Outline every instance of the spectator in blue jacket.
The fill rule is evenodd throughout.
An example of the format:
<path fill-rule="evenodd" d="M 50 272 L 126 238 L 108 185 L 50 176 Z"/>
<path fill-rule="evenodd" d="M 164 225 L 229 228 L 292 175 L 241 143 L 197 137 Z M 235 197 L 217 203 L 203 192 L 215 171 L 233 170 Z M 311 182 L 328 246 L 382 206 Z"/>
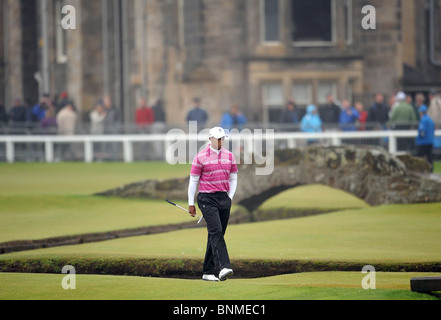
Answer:
<path fill-rule="evenodd" d="M 427 106 L 424 105 L 419 108 L 420 117 L 420 121 L 418 129 L 418 135 L 416 139 L 417 153 L 418 157 L 426 158 L 432 168 L 433 173 L 433 148 L 435 137 L 435 125 L 433 121 L 427 113 L 428 109 Z"/>
<path fill-rule="evenodd" d="M 200 99 L 198 98 L 194 98 L 193 100 L 194 104 L 194 108 L 191 110 L 189 112 L 186 119 L 188 123 L 189 122 L 196 121 L 198 125 L 199 128 L 205 127 L 206 123 L 208 119 L 208 116 L 205 110 L 201 108 L 200 103 Z"/>
<path fill-rule="evenodd" d="M 315 105 L 309 105 L 307 108 L 305 116 L 302 118 L 301 125 L 301 129 L 303 132 L 310 133 L 318 133 L 322 132 L 322 121 L 319 115 L 318 114 L 317 109 Z M 307 141 L 309 145 L 318 141 L 314 139 L 308 139 Z"/>
<path fill-rule="evenodd" d="M 351 107 L 349 100 L 346 99 L 342 101 L 342 110 L 339 119 L 339 125 L 341 130 L 346 131 L 357 131 L 357 124 L 359 117 L 360 119 L 360 115 L 358 112 L 355 108 Z"/>
<path fill-rule="evenodd" d="M 279 122 L 283 124 L 297 124 L 299 123 L 298 116 L 298 110 L 296 104 L 294 100 L 290 100 L 287 104 L 286 109 L 283 110 L 280 116 L 280 120 Z"/>
<path fill-rule="evenodd" d="M 221 125 L 219 126 L 228 131 L 234 128 L 239 129 L 237 130 L 242 130 L 244 125 L 248 123 L 247 119 L 240 111 L 237 104 L 233 104 L 231 107 L 230 111 L 225 113 L 222 117 L 220 124 Z"/>
<path fill-rule="evenodd" d="M 42 120 L 45 119 L 45 115 L 47 110 L 50 103 L 49 96 L 45 94 L 40 100 L 38 104 L 35 105 L 32 109 L 32 117 L 35 122 L 37 122 L 41 123 Z"/>

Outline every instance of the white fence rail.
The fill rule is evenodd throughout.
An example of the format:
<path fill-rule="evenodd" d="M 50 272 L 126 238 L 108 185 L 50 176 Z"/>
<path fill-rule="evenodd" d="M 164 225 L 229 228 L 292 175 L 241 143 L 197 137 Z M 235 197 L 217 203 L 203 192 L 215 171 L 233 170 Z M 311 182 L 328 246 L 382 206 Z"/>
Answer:
<path fill-rule="evenodd" d="M 102 135 L 98 136 L 90 135 L 64 136 L 0 136 L 0 148 L 5 146 L 5 161 L 13 164 L 16 160 L 16 145 L 21 144 L 31 145 L 34 144 L 44 145 L 44 158 L 46 162 L 51 163 L 56 160 L 54 149 L 55 145 L 64 144 L 82 144 L 84 162 L 89 163 L 93 162 L 95 158 L 94 143 L 98 144 L 113 143 L 122 146 L 122 157 L 124 162 L 129 163 L 134 162 L 134 143 L 154 143 L 162 146 L 162 158 L 166 159 L 165 151 L 176 141 L 196 141 L 203 142 L 207 141 L 206 134 L 187 134 L 183 135 L 163 134 L 150 134 L 146 135 Z M 383 141 L 383 145 L 388 149 L 389 153 L 394 154 L 401 152 L 397 147 L 397 140 L 401 138 L 415 139 L 417 135 L 417 131 L 411 130 L 406 131 L 368 131 L 346 132 L 327 132 L 315 134 L 303 133 L 275 133 L 269 138 L 274 139 L 275 145 L 283 144 L 285 148 L 295 148 L 303 144 L 312 139 L 317 140 L 323 144 L 333 146 L 340 146 L 342 142 L 349 143 L 353 142 L 360 144 L 360 141 L 368 139 L 377 139 Z M 257 141 L 269 139 L 263 130 L 263 135 L 245 134 L 231 135 L 230 139 L 233 144 L 235 140 L 240 139 L 244 142 L 244 146 L 251 145 Z M 437 130 L 435 135 L 441 138 L 441 130 Z M 247 152 L 246 146 L 243 152 Z"/>

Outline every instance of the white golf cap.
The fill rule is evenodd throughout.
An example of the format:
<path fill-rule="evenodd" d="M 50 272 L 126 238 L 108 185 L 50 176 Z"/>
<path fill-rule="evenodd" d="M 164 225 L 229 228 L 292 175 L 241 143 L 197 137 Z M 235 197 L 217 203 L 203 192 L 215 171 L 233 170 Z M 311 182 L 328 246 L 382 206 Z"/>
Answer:
<path fill-rule="evenodd" d="M 216 128 L 212 128 L 209 132 L 209 138 L 213 138 L 220 139 L 226 137 L 228 137 L 227 136 L 224 129 L 220 127 L 214 127 Z"/>
<path fill-rule="evenodd" d="M 396 96 L 396 100 L 400 101 L 404 101 L 406 98 L 406 94 L 403 92 L 399 92 Z"/>

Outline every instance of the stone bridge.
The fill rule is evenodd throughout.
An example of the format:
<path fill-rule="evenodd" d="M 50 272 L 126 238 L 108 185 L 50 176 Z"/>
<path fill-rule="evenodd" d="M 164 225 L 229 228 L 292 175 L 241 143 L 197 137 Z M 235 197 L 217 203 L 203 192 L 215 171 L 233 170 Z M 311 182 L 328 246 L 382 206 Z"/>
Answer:
<path fill-rule="evenodd" d="M 441 202 L 441 176 L 429 173 L 429 166 L 424 160 L 407 155 L 395 157 L 389 154 L 384 150 L 380 148 L 352 146 L 330 147 L 313 146 L 297 149 L 276 151 L 274 157 L 274 170 L 272 174 L 267 176 L 257 176 L 255 165 L 239 165 L 239 183 L 234 202 L 244 206 L 251 212 L 258 208 L 266 200 L 283 191 L 301 185 L 320 184 L 343 190 L 365 201 L 371 205 Z M 101 193 L 98 195 L 110 196 L 183 200 L 187 200 L 188 177 L 163 181 L 148 180 L 135 183 Z M 317 195 L 317 201 L 320 201 L 320 195 Z"/>

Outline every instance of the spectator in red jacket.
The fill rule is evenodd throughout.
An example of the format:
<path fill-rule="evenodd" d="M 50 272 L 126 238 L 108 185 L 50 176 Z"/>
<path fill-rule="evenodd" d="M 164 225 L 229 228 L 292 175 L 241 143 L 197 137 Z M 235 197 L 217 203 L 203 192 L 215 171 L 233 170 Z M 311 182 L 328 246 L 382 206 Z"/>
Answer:
<path fill-rule="evenodd" d="M 365 112 L 364 106 L 361 102 L 357 102 L 355 105 L 355 107 L 359 114 L 359 120 L 358 118 L 359 124 L 359 130 L 366 130 L 366 124 L 368 116 L 368 112 L 366 110 Z"/>
<path fill-rule="evenodd" d="M 146 104 L 146 100 L 144 99 L 140 99 L 138 107 L 136 110 L 135 121 L 137 125 L 140 129 L 145 129 L 151 125 L 154 121 L 154 113 L 152 109 Z"/>

